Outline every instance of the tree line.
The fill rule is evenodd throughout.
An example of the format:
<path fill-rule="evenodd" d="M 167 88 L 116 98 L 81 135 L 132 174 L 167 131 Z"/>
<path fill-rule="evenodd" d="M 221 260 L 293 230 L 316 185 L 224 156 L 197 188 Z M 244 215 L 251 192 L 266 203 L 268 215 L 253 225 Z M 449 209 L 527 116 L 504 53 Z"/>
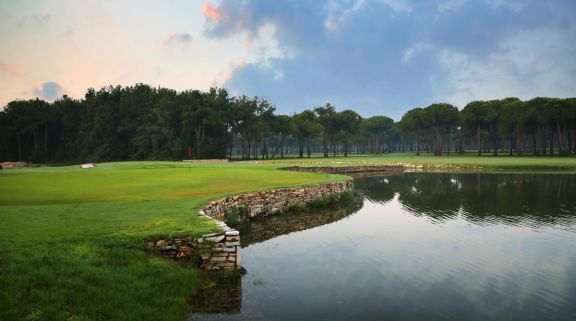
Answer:
<path fill-rule="evenodd" d="M 453 105 L 442 103 L 408 110 L 398 122 L 386 116 L 375 116 L 364 118 L 351 109 L 339 111 L 330 103 L 290 115 L 277 114 L 274 105 L 264 97 L 232 97 L 224 88 L 212 88 L 206 91 L 195 90 L 177 91 L 165 88 L 156 88 L 143 84 L 131 86 L 104 87 L 99 90 L 89 89 L 82 99 L 73 99 L 65 95 L 52 103 L 37 99 L 11 101 L 0 113 L 0 159 L 13 161 L 70 163 L 130 160 L 179 160 L 187 157 L 187 151 L 190 146 L 194 158 L 219 158 L 264 159 L 284 158 L 286 154 L 295 154 L 299 157 L 310 157 L 314 152 L 327 157 L 354 153 L 375 154 L 393 152 L 431 153 L 438 155 L 463 152 L 472 149 L 479 155 L 483 153 L 500 154 L 568 155 L 576 153 L 576 98 L 561 99 L 540 97 L 525 101 L 515 98 L 471 102 L 460 110 Z"/>

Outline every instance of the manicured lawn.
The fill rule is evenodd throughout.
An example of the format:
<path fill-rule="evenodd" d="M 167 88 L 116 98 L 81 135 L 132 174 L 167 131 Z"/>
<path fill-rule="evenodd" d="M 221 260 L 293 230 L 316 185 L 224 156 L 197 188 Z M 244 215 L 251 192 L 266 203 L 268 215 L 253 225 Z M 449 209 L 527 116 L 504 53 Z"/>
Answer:
<path fill-rule="evenodd" d="M 277 159 L 263 162 L 270 164 L 284 164 L 292 166 L 296 165 L 305 166 L 335 166 L 388 164 L 393 165 L 407 164 L 412 165 L 427 165 L 427 167 L 433 167 L 450 169 L 457 167 L 464 169 L 474 168 L 488 170 L 565 170 L 576 171 L 576 156 L 567 157 L 557 156 L 508 156 L 502 155 L 495 157 L 488 154 L 477 157 L 475 153 L 469 152 L 463 155 L 452 155 L 435 156 L 424 153 L 416 157 L 414 153 L 396 153 L 375 155 L 359 155 L 353 154 L 346 158 L 342 156 L 323 158 L 322 155 L 316 154 L 311 158 L 295 158 L 293 154 L 288 158 L 283 160 Z"/>
<path fill-rule="evenodd" d="M 155 235 L 201 234 L 216 230 L 214 223 L 195 214 L 199 207 L 211 200 L 227 195 L 284 186 L 312 184 L 342 178 L 332 175 L 276 171 L 279 166 L 335 166 L 381 164 L 426 164 L 426 168 L 504 170 L 562 170 L 576 171 L 576 157 L 443 156 L 439 157 L 425 155 L 417 157 L 412 154 L 387 154 L 343 157 L 239 162 L 228 164 L 195 164 L 190 167 L 182 162 L 131 162 L 98 164 L 95 169 L 83 170 L 76 166 L 30 168 L 0 171 L 0 320 L 181 320 L 198 281 L 198 271 L 188 266 L 184 266 L 149 255 L 144 250 L 144 240 Z"/>
<path fill-rule="evenodd" d="M 338 176 L 276 171 L 274 166 L 258 166 L 247 164 L 209 165 L 194 165 L 189 169 L 186 164 L 167 162 L 129 162 L 100 164 L 94 170 L 79 170 L 77 166 L 28 168 L 0 171 L 0 290 L 0 320 L 180 320 L 187 307 L 187 299 L 193 294 L 198 276 L 197 270 L 148 255 L 143 248 L 144 240 L 150 236 L 183 234 L 190 235 L 206 233 L 217 229 L 213 222 L 196 215 L 197 208 L 209 201 L 225 195 L 284 186 L 317 183 L 321 181 L 337 179 Z"/>

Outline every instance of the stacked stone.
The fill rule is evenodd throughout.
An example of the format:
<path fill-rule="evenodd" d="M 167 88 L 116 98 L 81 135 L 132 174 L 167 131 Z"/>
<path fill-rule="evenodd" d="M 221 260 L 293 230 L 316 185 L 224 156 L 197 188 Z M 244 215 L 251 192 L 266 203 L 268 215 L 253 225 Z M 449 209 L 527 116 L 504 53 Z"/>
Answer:
<path fill-rule="evenodd" d="M 196 241 L 195 239 L 185 238 L 173 238 L 169 239 L 164 239 L 152 240 L 147 243 L 147 247 L 152 250 L 157 250 L 162 257 L 178 259 L 182 259 L 188 257 L 196 255 L 197 250 Z"/>
<path fill-rule="evenodd" d="M 181 238 L 161 239 L 149 241 L 147 245 L 149 249 L 159 250 L 161 256 L 168 258 L 180 259 L 200 256 L 202 260 L 201 268 L 211 270 L 232 269 L 236 269 L 240 268 L 240 239 L 239 232 L 229 227 L 221 221 L 216 221 L 221 231 L 215 233 L 207 234 L 197 238 Z M 201 210 L 200 215 L 206 216 Z"/>
<path fill-rule="evenodd" d="M 208 270 L 233 269 L 240 268 L 240 239 L 239 232 L 235 230 L 229 230 L 229 231 L 205 235 L 198 239 L 200 248 L 205 250 L 201 251 L 202 263 L 201 268 Z"/>
<path fill-rule="evenodd" d="M 352 166 L 330 167 L 300 167 L 299 166 L 282 168 L 285 170 L 291 171 L 306 172 L 335 173 L 344 173 L 373 172 L 390 172 L 394 173 L 403 172 L 404 168 L 402 165 L 367 165 L 365 166 Z"/>
<path fill-rule="evenodd" d="M 209 270 L 232 269 L 237 269 L 241 267 L 240 262 L 240 236 L 238 231 L 229 227 L 224 222 L 216 220 L 216 222 L 221 231 L 217 233 L 207 234 L 197 239 L 200 248 L 202 248 L 201 255 L 202 261 L 201 268 Z M 209 217 L 202 209 L 198 214 Z"/>
<path fill-rule="evenodd" d="M 245 194 L 239 196 L 229 197 L 214 201 L 203 208 L 203 211 L 206 215 L 217 219 L 223 221 L 230 212 L 234 211 L 238 212 L 240 208 L 245 209 L 248 218 L 278 213 L 287 211 L 291 207 L 297 205 L 304 205 L 322 197 L 326 197 L 332 194 L 339 194 L 353 189 L 353 184 L 351 180 L 346 180 L 318 185 L 292 188 L 283 188 Z M 240 216 L 240 220 L 245 219 Z"/>
<path fill-rule="evenodd" d="M 161 256 L 179 259 L 194 256 L 200 256 L 202 260 L 201 267 L 208 270 L 236 269 L 240 268 L 241 257 L 240 252 L 240 236 L 238 231 L 227 226 L 224 222 L 226 215 L 232 211 L 237 211 L 241 208 L 245 209 L 248 218 L 288 211 L 293 205 L 304 205 L 318 199 L 334 194 L 339 194 L 353 189 L 353 180 L 347 180 L 311 186 L 291 188 L 284 188 L 252 193 L 224 198 L 210 203 L 201 210 L 198 214 L 215 219 L 220 229 L 220 232 L 204 235 L 197 238 L 176 238 L 155 240 L 148 242 L 148 248 L 160 251 Z"/>

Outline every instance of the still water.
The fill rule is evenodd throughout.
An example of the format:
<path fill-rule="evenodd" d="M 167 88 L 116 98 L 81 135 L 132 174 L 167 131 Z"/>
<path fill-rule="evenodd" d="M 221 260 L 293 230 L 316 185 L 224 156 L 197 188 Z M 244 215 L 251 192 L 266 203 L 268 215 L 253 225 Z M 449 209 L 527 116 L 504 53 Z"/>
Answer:
<path fill-rule="evenodd" d="M 576 175 L 514 174 L 432 174 L 414 173 L 395 176 L 359 178 L 355 180 L 355 189 L 362 194 L 361 203 L 349 208 L 325 212 L 283 215 L 252 222 L 242 230 L 243 262 L 247 274 L 236 280 L 214 281 L 192 300 L 192 310 L 188 320 L 536 320 L 576 321 Z"/>

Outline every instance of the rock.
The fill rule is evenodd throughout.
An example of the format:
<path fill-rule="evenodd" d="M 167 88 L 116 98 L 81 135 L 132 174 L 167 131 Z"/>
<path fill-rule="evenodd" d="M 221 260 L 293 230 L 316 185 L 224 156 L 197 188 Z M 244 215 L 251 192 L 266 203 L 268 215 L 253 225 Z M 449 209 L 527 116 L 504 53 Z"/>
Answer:
<path fill-rule="evenodd" d="M 159 240 L 156 242 L 156 246 L 158 247 L 162 247 L 166 245 L 166 241 L 164 240 Z"/>
<path fill-rule="evenodd" d="M 227 236 L 237 236 L 239 235 L 239 231 L 235 230 L 232 230 L 228 231 L 224 234 Z"/>
<path fill-rule="evenodd" d="M 234 263 L 228 262 L 222 262 L 224 263 L 219 263 L 216 265 L 222 268 L 227 268 L 227 269 L 231 268 L 235 268 L 236 265 Z"/>
<path fill-rule="evenodd" d="M 211 234 L 202 235 L 203 238 L 213 237 L 219 235 L 219 233 L 209 233 Z"/>
<path fill-rule="evenodd" d="M 208 237 L 204 237 L 205 240 L 209 242 L 217 243 L 223 241 L 225 239 L 225 235 L 217 235 L 219 236 Z"/>
<path fill-rule="evenodd" d="M 209 259 L 209 262 L 214 263 L 220 262 L 224 262 L 226 261 L 226 257 L 221 257 L 223 256 L 216 257 L 214 256 Z"/>

